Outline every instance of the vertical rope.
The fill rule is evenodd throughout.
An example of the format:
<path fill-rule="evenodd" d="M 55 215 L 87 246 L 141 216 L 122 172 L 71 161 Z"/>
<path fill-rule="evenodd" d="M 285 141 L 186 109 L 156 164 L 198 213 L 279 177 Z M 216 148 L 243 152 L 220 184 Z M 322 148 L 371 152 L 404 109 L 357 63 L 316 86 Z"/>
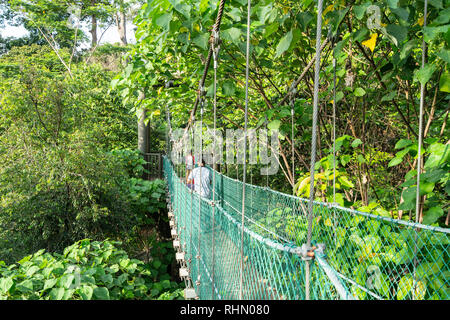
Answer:
<path fill-rule="evenodd" d="M 248 104 L 249 70 L 250 39 L 250 30 L 251 4 L 251 0 L 248 0 L 247 23 L 247 32 L 246 55 L 246 65 L 245 100 L 245 114 L 244 137 L 244 156 L 243 173 L 242 196 L 242 205 L 241 228 L 242 226 L 241 235 L 241 263 L 240 278 L 239 297 L 241 301 L 243 298 L 243 281 L 244 259 L 244 254 L 243 250 L 244 242 L 244 228 L 245 206 L 245 194 L 246 172 L 246 166 L 247 138 L 248 112 Z"/>
<path fill-rule="evenodd" d="M 268 134 L 268 122 L 267 113 L 265 116 L 265 129 Z M 269 183 L 268 174 L 266 174 L 266 185 L 267 189 L 269 187 Z M 267 145 L 268 143 L 268 138 L 269 138 L 267 134 Z"/>
<path fill-rule="evenodd" d="M 313 114 L 312 142 L 311 151 L 310 180 L 310 194 L 308 206 L 308 218 L 307 241 L 307 246 L 311 247 L 312 226 L 313 212 L 314 190 L 315 156 L 316 158 L 317 130 L 318 107 L 319 99 L 318 95 L 319 89 L 320 56 L 321 54 L 321 36 L 322 14 L 323 0 L 318 0 L 317 26 L 316 35 L 316 53 L 314 87 Z M 305 287 L 306 295 L 306 300 L 310 300 L 310 262 L 306 261 L 305 269 L 306 271 Z"/>
<path fill-rule="evenodd" d="M 421 148 L 422 150 L 423 120 L 424 101 L 425 93 L 425 84 L 421 83 L 420 92 L 420 99 L 419 122 L 419 127 L 418 144 L 417 179 L 416 202 L 416 216 L 415 220 L 418 224 L 420 214 L 419 209 L 420 211 L 420 177 L 422 162 Z M 423 38 L 422 47 L 422 63 L 421 68 L 424 68 L 425 62 L 426 44 Z M 427 0 L 425 0 L 424 5 L 424 22 L 423 27 L 426 28 L 427 18 Z"/>
<path fill-rule="evenodd" d="M 214 75 L 213 85 L 214 97 L 213 108 L 214 120 L 213 153 L 212 151 L 213 163 L 213 195 L 212 199 L 213 203 L 212 214 L 212 272 L 212 299 L 214 299 L 215 277 L 215 209 L 216 177 L 215 163 L 216 139 L 217 138 L 216 133 L 217 125 L 216 127 L 217 117 L 217 76 L 218 58 L 218 54 L 220 49 L 219 42 L 219 36 L 217 32 L 213 29 L 213 34 L 214 38 L 213 43 Z"/>
<path fill-rule="evenodd" d="M 201 166 L 203 159 L 203 124 L 204 102 L 204 87 L 200 88 L 202 97 L 200 102 L 201 106 L 200 112 L 201 116 L 200 125 L 200 144 L 199 165 L 200 175 L 199 173 L 200 182 L 199 180 L 200 186 L 198 195 L 199 201 L 199 207 L 198 214 L 199 212 L 198 221 L 198 237 L 197 258 L 197 268 L 198 272 L 197 275 L 197 279 L 198 295 L 200 296 L 201 277 L 200 268 L 200 261 L 201 257 L 200 253 L 201 247 L 201 214 L 202 188 L 202 175 L 203 167 Z"/>
<path fill-rule="evenodd" d="M 190 218 L 190 231 L 189 235 L 190 251 L 189 265 L 189 269 L 192 270 L 193 266 L 192 267 L 193 257 L 193 199 L 193 191 L 192 188 L 190 193 L 191 195 Z M 191 128 L 191 139 L 192 137 L 191 143 L 193 155 L 194 155 L 194 132 L 192 126 Z M 192 120 L 195 121 L 195 115 Z M 194 168 L 195 166 L 195 158 L 194 160 Z"/>
<path fill-rule="evenodd" d="M 292 193 L 295 197 L 295 156 L 294 129 L 294 111 L 295 99 L 293 96 L 291 99 L 291 138 L 292 146 L 291 151 L 292 155 Z"/>
<path fill-rule="evenodd" d="M 333 116 L 332 114 L 333 120 L 333 131 L 332 135 L 333 143 L 333 204 L 336 204 L 336 59 L 333 47 Z M 336 210 L 337 209 L 333 208 L 333 219 L 334 237 L 335 247 L 337 244 L 337 240 L 336 227 L 337 223 L 336 218 Z"/>
<path fill-rule="evenodd" d="M 422 166 L 422 158 L 421 151 L 422 147 L 423 131 L 423 115 L 424 109 L 425 87 L 426 83 L 421 83 L 420 90 L 419 130 L 418 139 L 418 152 L 417 167 L 416 208 L 416 213 L 415 222 L 419 224 L 420 212 L 420 177 Z M 413 296 L 412 296 L 415 301 L 415 294 L 417 282 L 416 276 L 417 252 L 417 231 L 416 231 L 414 244 L 414 268 L 413 275 L 414 273 Z M 423 35 L 422 48 L 422 55 L 421 68 L 424 68 L 425 64 L 426 50 L 426 43 Z M 423 28 L 425 28 L 427 23 L 427 7 L 428 1 L 426 0 L 424 2 L 424 19 Z"/>

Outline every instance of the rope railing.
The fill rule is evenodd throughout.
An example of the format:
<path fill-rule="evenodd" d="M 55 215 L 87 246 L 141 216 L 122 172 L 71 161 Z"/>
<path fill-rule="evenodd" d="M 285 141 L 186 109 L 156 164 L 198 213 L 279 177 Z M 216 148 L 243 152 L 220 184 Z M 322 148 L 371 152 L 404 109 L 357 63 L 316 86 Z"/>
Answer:
<path fill-rule="evenodd" d="M 164 168 L 171 201 L 183 201 L 192 197 L 192 202 L 186 201 L 185 205 L 173 203 L 170 207 L 181 208 L 175 211 L 177 230 L 186 230 L 185 225 L 193 224 L 185 237 L 194 239 L 195 245 L 186 248 L 186 256 L 192 256 L 189 278 L 196 279 L 200 273 L 202 286 L 192 286 L 198 299 L 305 299 L 305 262 L 302 257 L 307 233 L 307 218 L 299 205 L 307 206 L 309 200 L 300 198 L 263 187 L 246 184 L 246 198 L 256 198 L 246 209 L 246 223 L 242 228 L 240 205 L 243 199 L 235 190 L 242 190 L 242 182 L 216 172 L 215 201 L 202 198 L 186 186 L 176 175 L 169 160 L 164 159 Z M 412 299 L 414 293 L 414 299 L 449 299 L 449 260 L 450 230 L 372 214 L 314 200 L 312 245 L 324 244 L 326 255 L 317 254 L 310 264 L 310 299 Z M 414 255 L 421 261 L 416 268 L 416 280 L 413 284 Z M 244 230 L 243 267 L 240 260 L 241 253 L 242 230 Z M 199 246 L 196 241 L 199 230 L 203 236 Z M 340 216 L 337 223 L 333 224 L 334 215 Z M 213 207 L 215 212 L 214 223 L 212 219 Z M 197 216 L 201 206 L 201 219 Z M 242 280 L 241 298 L 239 288 Z M 214 283 L 211 281 L 214 269 Z"/>

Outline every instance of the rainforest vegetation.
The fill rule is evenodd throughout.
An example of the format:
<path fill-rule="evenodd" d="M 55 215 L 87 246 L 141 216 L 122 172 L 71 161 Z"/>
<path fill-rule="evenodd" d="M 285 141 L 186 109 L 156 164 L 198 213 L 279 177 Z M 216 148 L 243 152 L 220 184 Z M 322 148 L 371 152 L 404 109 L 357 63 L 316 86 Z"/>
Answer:
<path fill-rule="evenodd" d="M 150 181 L 143 179 L 145 161 L 137 149 L 139 118 L 144 110 L 150 131 L 150 150 L 166 152 L 167 113 L 173 128 L 184 128 L 189 121 L 207 56 L 219 2 L 211 0 L 114 0 L 0 0 L 0 29 L 10 25 L 21 25 L 29 32 L 22 38 L 0 38 L 0 299 L 180 299 L 182 287 L 175 268 L 167 216 L 165 181 L 158 179 Z M 382 216 L 447 228 L 450 223 L 450 138 L 448 126 L 450 107 L 450 0 L 428 0 L 428 16 L 423 16 L 424 0 L 341 0 L 324 2 L 319 97 L 317 160 L 314 177 L 316 200 L 333 202 L 333 169 L 336 162 L 335 200 L 339 205 Z M 252 3 L 249 84 L 249 126 L 280 132 L 280 171 L 269 177 L 260 175 L 260 165 L 248 165 L 247 174 L 252 183 L 302 197 L 309 197 L 314 75 L 313 61 L 316 50 L 316 0 L 259 0 Z M 217 72 L 218 127 L 222 130 L 244 128 L 247 0 L 227 0 L 220 28 L 220 49 Z M 419 212 L 416 211 L 420 93 L 420 84 L 424 85 L 423 138 Z M 212 127 L 213 75 L 210 71 L 206 77 L 205 124 Z M 101 44 L 100 28 L 116 28 L 121 40 L 115 44 Z M 242 165 L 222 165 L 220 171 L 234 178 L 242 177 Z M 128 20 L 135 25 L 136 43 L 129 43 L 125 31 Z M 426 42 L 425 63 L 422 68 L 422 39 Z M 336 107 L 335 134 L 333 128 L 333 101 Z M 289 94 L 293 83 L 297 84 L 295 95 Z M 77 273 L 82 284 L 74 288 Z"/>

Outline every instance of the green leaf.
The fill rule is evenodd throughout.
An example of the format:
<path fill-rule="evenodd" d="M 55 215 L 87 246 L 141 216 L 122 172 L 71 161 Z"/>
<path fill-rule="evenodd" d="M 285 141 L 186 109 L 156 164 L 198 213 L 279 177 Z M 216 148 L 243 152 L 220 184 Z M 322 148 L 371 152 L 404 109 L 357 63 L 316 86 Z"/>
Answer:
<path fill-rule="evenodd" d="M 392 167 L 397 165 L 401 163 L 403 159 L 403 158 L 394 157 L 388 164 L 388 167 Z"/>
<path fill-rule="evenodd" d="M 49 289 L 54 287 L 57 281 L 57 279 L 53 278 L 55 279 L 49 279 L 45 280 L 43 290 Z"/>
<path fill-rule="evenodd" d="M 5 293 L 7 293 L 12 287 L 14 283 L 15 282 L 11 279 L 13 278 L 7 277 L 9 278 L 0 278 L 0 292 Z"/>
<path fill-rule="evenodd" d="M 364 96 L 366 93 L 366 92 L 363 88 L 359 87 L 354 90 L 354 95 L 358 97 Z"/>
<path fill-rule="evenodd" d="M 223 94 L 226 96 L 234 96 L 235 94 L 235 92 L 236 86 L 234 81 L 227 80 L 223 82 L 222 86 Z"/>
<path fill-rule="evenodd" d="M 428 42 L 432 41 L 438 36 L 442 33 L 446 34 L 450 27 L 450 23 L 446 25 L 434 27 L 430 26 L 427 26 L 423 28 L 424 38 L 426 42 Z"/>
<path fill-rule="evenodd" d="M 63 298 L 65 291 L 65 289 L 63 288 L 53 288 L 50 292 L 49 296 L 51 300 L 61 300 Z"/>
<path fill-rule="evenodd" d="M 397 93 L 394 91 L 392 91 L 382 97 L 381 102 L 387 101 L 391 101 L 396 95 Z"/>
<path fill-rule="evenodd" d="M 267 26 L 266 27 L 264 33 L 264 37 L 267 38 L 271 35 L 278 30 L 279 27 L 279 23 L 277 22 L 275 22 Z"/>
<path fill-rule="evenodd" d="M 166 30 L 170 29 L 169 28 L 170 23 L 172 19 L 172 12 L 170 12 L 162 15 L 155 20 L 155 23 L 162 28 Z"/>
<path fill-rule="evenodd" d="M 222 34 L 223 38 L 229 40 L 235 44 L 238 45 L 240 41 L 241 31 L 240 29 L 233 27 L 223 31 Z"/>
<path fill-rule="evenodd" d="M 338 178 L 339 182 L 344 186 L 351 188 L 355 187 L 354 186 L 354 184 L 348 179 L 349 178 L 345 176 L 341 176 L 339 177 Z"/>
<path fill-rule="evenodd" d="M 93 291 L 94 297 L 99 300 L 109 300 L 110 298 L 109 294 L 109 290 L 107 288 L 103 287 L 95 287 Z"/>
<path fill-rule="evenodd" d="M 340 160 L 341 158 L 341 161 L 342 165 L 344 166 L 351 160 L 351 156 L 349 155 L 345 155 L 341 156 Z"/>
<path fill-rule="evenodd" d="M 364 17 L 364 13 L 365 14 L 367 9 L 371 4 L 370 2 L 366 2 L 366 3 L 361 5 L 353 6 L 353 10 L 357 19 L 360 20 Z"/>
<path fill-rule="evenodd" d="M 443 209 L 440 207 L 434 207 L 432 208 L 431 208 L 424 213 L 423 221 L 423 225 L 424 224 L 430 225 L 436 222 L 444 213 Z"/>
<path fill-rule="evenodd" d="M 32 266 L 27 270 L 26 275 L 28 277 L 30 277 L 37 272 L 40 268 L 36 266 Z"/>
<path fill-rule="evenodd" d="M 397 149 L 402 149 L 412 144 L 412 141 L 408 139 L 402 139 L 400 140 L 396 143 L 396 144 L 394 148 Z"/>
<path fill-rule="evenodd" d="M 422 84 L 425 85 L 431 77 L 436 70 L 438 68 L 434 65 L 429 63 L 427 63 L 424 67 L 419 69 L 414 72 L 414 80 L 418 81 Z"/>
<path fill-rule="evenodd" d="M 413 286 L 413 279 L 409 276 L 408 275 L 402 277 L 398 285 L 397 294 L 397 300 L 404 300 L 411 291 L 411 290 Z"/>
<path fill-rule="evenodd" d="M 199 4 L 199 9 L 200 13 L 203 13 L 208 7 L 209 0 L 201 0 Z"/>
<path fill-rule="evenodd" d="M 448 71 L 446 71 L 446 72 L 442 74 L 439 83 L 439 90 L 445 92 L 450 93 L 450 72 Z"/>
<path fill-rule="evenodd" d="M 278 130 L 280 126 L 281 123 L 280 120 L 274 120 L 267 124 L 268 129 L 273 130 Z"/>
<path fill-rule="evenodd" d="M 407 37 L 407 31 L 408 31 L 407 27 L 402 26 L 398 25 L 391 24 L 386 27 L 386 29 L 387 33 L 393 37 L 395 38 L 396 42 L 394 40 L 394 44 L 397 46 L 403 42 Z"/>
<path fill-rule="evenodd" d="M 208 49 L 208 45 L 209 35 L 205 33 L 203 33 L 194 38 L 193 41 L 196 45 L 205 50 Z"/>
<path fill-rule="evenodd" d="M 336 93 L 336 103 L 338 102 L 344 97 L 344 93 L 341 91 L 337 92 Z"/>
<path fill-rule="evenodd" d="M 437 53 L 438 58 L 439 57 L 447 63 L 450 64 L 450 50 L 446 49 L 442 49 L 439 53 Z"/>
<path fill-rule="evenodd" d="M 429 3 L 433 6 L 439 9 L 443 9 L 443 1 L 441 0 L 428 0 Z"/>
<path fill-rule="evenodd" d="M 69 289 L 72 284 L 75 277 L 73 274 L 65 274 L 64 276 L 60 278 L 59 282 L 60 286 L 66 289 Z"/>
<path fill-rule="evenodd" d="M 409 17 L 409 11 L 403 8 L 394 8 L 396 9 L 391 9 L 392 12 L 398 16 L 398 17 L 407 22 Z"/>
<path fill-rule="evenodd" d="M 402 48 L 400 54 L 400 59 L 402 60 L 408 57 L 410 53 L 413 49 L 417 47 L 418 43 L 416 39 L 414 39 L 405 43 Z"/>
<path fill-rule="evenodd" d="M 420 185 L 420 195 L 422 196 L 432 192 L 435 186 L 435 183 L 429 182 L 421 182 Z"/>
<path fill-rule="evenodd" d="M 387 0 L 387 5 L 388 3 L 389 8 L 393 9 L 397 8 L 399 0 Z"/>
<path fill-rule="evenodd" d="M 354 149 L 355 148 L 362 144 L 362 141 L 358 138 L 354 140 L 351 145 Z"/>
<path fill-rule="evenodd" d="M 276 49 L 276 53 L 275 58 L 277 58 L 286 51 L 289 47 L 291 43 L 293 36 L 292 30 L 290 30 L 280 41 Z"/>

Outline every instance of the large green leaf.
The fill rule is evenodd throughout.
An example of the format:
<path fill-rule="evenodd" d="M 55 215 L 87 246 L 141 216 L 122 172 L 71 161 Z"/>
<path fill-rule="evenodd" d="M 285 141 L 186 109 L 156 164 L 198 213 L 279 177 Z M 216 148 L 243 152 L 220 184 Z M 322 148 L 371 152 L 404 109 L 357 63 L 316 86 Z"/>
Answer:
<path fill-rule="evenodd" d="M 292 30 L 291 30 L 286 34 L 285 34 L 278 44 L 276 49 L 276 53 L 275 58 L 277 58 L 287 50 L 290 46 L 293 36 Z"/>
<path fill-rule="evenodd" d="M 425 224 L 432 224 L 436 222 L 444 213 L 443 209 L 440 207 L 435 207 L 431 208 L 424 213 L 423 222 Z"/>
<path fill-rule="evenodd" d="M 50 291 L 50 295 L 49 295 L 51 300 L 61 300 L 63 298 L 65 291 L 65 289 L 63 288 L 54 288 Z"/>
<path fill-rule="evenodd" d="M 423 67 L 415 71 L 414 76 L 415 80 L 419 81 L 421 84 L 425 85 L 429 80 L 433 74 L 437 69 L 436 65 L 428 63 Z"/>
<path fill-rule="evenodd" d="M 412 141 L 408 139 L 400 139 L 396 144 L 394 148 L 397 149 L 402 149 L 412 144 Z"/>
<path fill-rule="evenodd" d="M 393 37 L 396 41 L 393 43 L 397 46 L 399 46 L 407 37 L 407 31 L 408 31 L 407 27 L 393 24 L 391 24 L 386 27 L 386 29 L 387 33 Z"/>
<path fill-rule="evenodd" d="M 364 96 L 366 93 L 366 92 L 363 88 L 359 87 L 354 90 L 354 95 L 358 97 Z"/>
<path fill-rule="evenodd" d="M 240 40 L 241 30 L 237 28 L 233 27 L 228 29 L 227 29 L 222 32 L 222 37 L 229 40 L 235 44 L 239 44 Z"/>
<path fill-rule="evenodd" d="M 450 73 L 448 70 L 441 75 L 439 83 L 439 90 L 445 92 L 450 93 Z"/>
<path fill-rule="evenodd" d="M 169 28 L 170 23 L 172 19 L 172 12 L 169 12 L 162 15 L 155 20 L 155 23 L 162 28 L 166 30 L 170 29 Z"/>
<path fill-rule="evenodd" d="M 96 299 L 103 300 L 109 300 L 110 298 L 109 294 L 109 290 L 107 288 L 103 287 L 97 287 L 93 289 L 93 294 Z"/>
<path fill-rule="evenodd" d="M 5 278 L 0 278 L 0 292 L 5 294 L 11 289 L 14 284 L 14 281 L 9 276 L 8 278 L 4 277 Z"/>
<path fill-rule="evenodd" d="M 413 287 L 413 280 L 408 274 L 407 276 L 403 276 L 399 282 L 397 290 L 397 300 L 403 300 L 408 296 L 406 295 L 410 294 Z"/>

